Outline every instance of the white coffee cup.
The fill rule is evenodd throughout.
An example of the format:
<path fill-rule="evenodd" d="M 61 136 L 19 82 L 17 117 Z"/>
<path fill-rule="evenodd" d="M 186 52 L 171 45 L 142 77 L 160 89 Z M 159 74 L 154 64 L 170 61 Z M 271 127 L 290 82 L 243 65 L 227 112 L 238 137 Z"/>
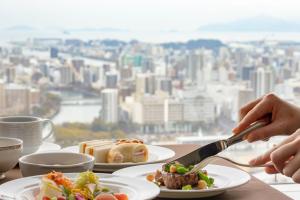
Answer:
<path fill-rule="evenodd" d="M 0 137 L 12 137 L 21 139 L 23 142 L 23 155 L 25 155 L 36 152 L 39 148 L 44 140 L 52 135 L 54 126 L 50 119 L 43 119 L 38 117 L 28 116 L 10 116 L 8 117 L 0 117 Z"/>

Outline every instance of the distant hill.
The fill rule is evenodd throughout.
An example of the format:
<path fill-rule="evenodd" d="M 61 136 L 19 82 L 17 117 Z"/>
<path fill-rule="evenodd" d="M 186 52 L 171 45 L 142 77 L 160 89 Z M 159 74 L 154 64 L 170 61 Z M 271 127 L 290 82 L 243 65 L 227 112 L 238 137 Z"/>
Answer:
<path fill-rule="evenodd" d="M 211 24 L 209 25 L 202 26 L 197 30 L 200 31 L 207 31 L 216 32 L 220 31 L 227 32 L 300 32 L 300 23 L 298 22 L 288 21 L 276 18 L 265 16 L 258 16 L 253 18 L 243 19 L 226 23 Z"/>
<path fill-rule="evenodd" d="M 10 31 L 32 31 L 36 30 L 36 28 L 29 26 L 21 25 L 17 25 L 19 26 L 14 26 L 6 28 L 5 29 L 5 30 Z"/>
<path fill-rule="evenodd" d="M 107 27 L 103 27 L 105 28 L 81 28 L 73 29 L 69 29 L 66 31 L 75 32 L 126 32 L 129 30 L 123 29 L 113 28 Z"/>
<path fill-rule="evenodd" d="M 187 49 L 189 50 L 203 48 L 216 50 L 223 46 L 225 46 L 222 42 L 218 40 L 206 39 L 199 39 L 197 40 L 190 40 L 186 42 L 176 42 L 162 43 L 161 45 L 166 48 L 179 49 Z"/>
<path fill-rule="evenodd" d="M 106 46 L 123 46 L 127 44 L 125 41 L 114 39 L 103 39 L 105 40 L 101 40 L 101 44 L 105 45 Z"/>

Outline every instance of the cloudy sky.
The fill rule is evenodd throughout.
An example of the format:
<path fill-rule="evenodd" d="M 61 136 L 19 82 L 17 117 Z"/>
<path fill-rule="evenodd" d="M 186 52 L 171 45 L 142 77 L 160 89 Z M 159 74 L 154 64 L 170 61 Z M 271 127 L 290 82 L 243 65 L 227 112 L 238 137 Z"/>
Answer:
<path fill-rule="evenodd" d="M 193 30 L 202 25 L 214 23 L 224 22 L 264 15 L 287 20 L 300 21 L 300 1 L 296 0 L 197 0 L 0 0 L 0 28 L 9 27 L 19 25 L 26 25 L 41 28 L 81 28 L 106 27 L 136 30 Z"/>

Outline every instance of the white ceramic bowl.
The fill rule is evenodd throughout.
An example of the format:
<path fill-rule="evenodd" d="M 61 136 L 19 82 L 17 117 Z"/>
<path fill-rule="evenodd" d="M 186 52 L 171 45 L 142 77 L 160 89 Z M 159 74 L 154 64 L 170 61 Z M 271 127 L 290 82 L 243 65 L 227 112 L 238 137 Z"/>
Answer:
<path fill-rule="evenodd" d="M 16 138 L 0 137 L 0 179 L 2 179 L 5 177 L 4 174 L 6 172 L 13 168 L 18 162 L 18 160 L 20 157 L 22 153 L 23 147 L 23 141 L 19 139 Z"/>
<path fill-rule="evenodd" d="M 40 175 L 48 173 L 54 170 L 55 171 L 66 173 L 77 172 L 81 172 L 93 169 L 94 163 L 94 157 L 86 154 L 75 153 L 65 152 L 49 152 L 45 153 L 37 153 L 23 156 L 19 160 L 19 165 L 23 176 L 29 176 Z"/>

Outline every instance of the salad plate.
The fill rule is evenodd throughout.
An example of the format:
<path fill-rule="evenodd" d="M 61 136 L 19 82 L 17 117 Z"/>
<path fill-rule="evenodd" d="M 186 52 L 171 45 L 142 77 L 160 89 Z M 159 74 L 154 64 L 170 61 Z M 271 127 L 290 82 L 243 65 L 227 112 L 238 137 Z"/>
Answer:
<path fill-rule="evenodd" d="M 171 149 L 159 146 L 151 145 L 146 145 L 149 151 L 149 157 L 147 162 L 131 163 L 130 162 L 124 163 L 97 163 L 97 161 L 94 165 L 94 171 L 103 172 L 113 172 L 120 169 L 124 168 L 138 165 L 142 165 L 156 163 L 162 162 L 167 160 L 171 158 L 175 155 L 175 152 Z M 64 148 L 60 151 L 69 152 L 74 152 L 78 153 L 79 151 L 79 147 L 77 146 L 71 146 L 69 147 Z"/>
<path fill-rule="evenodd" d="M 164 186 L 160 186 L 160 192 L 159 197 L 176 199 L 181 198 L 187 199 L 190 198 L 201 198 L 219 195 L 227 190 L 234 188 L 239 187 L 248 182 L 251 178 L 249 174 L 241 170 L 234 168 L 218 165 L 210 164 L 203 168 L 214 180 L 214 186 L 206 189 L 194 189 L 189 190 L 179 189 L 169 189 Z M 148 175 L 154 173 L 158 170 L 161 170 L 164 163 L 155 163 L 157 164 L 152 164 L 132 167 L 121 169 L 113 173 L 115 175 L 126 177 L 134 178 L 138 178 L 146 181 Z"/>
<path fill-rule="evenodd" d="M 102 188 L 109 188 L 109 193 L 122 193 L 127 195 L 128 199 L 133 200 L 141 200 L 152 199 L 156 197 L 159 193 L 159 188 L 155 185 L 149 182 L 143 180 L 126 177 L 119 177 L 115 175 L 98 173 L 93 173 L 99 177 L 99 182 Z M 5 199 L 28 200 L 36 200 L 39 193 L 40 192 L 41 182 L 43 175 L 39 176 L 35 176 L 18 179 L 0 185 L 0 199 Z M 66 173 L 63 175 L 73 181 L 78 177 L 78 173 Z"/>

